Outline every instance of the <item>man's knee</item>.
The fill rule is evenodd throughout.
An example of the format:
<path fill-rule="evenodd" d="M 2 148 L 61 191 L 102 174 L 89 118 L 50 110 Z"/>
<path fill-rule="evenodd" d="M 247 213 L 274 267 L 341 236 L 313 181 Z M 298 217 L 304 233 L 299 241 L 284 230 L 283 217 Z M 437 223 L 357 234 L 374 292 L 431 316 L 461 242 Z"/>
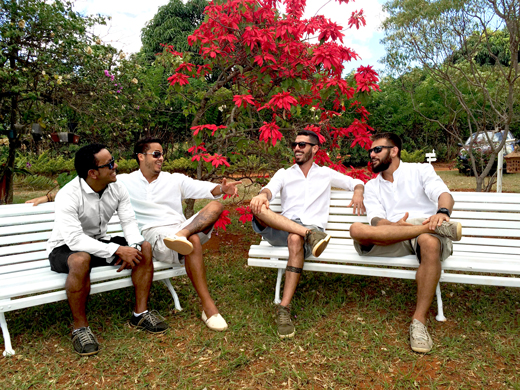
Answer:
<path fill-rule="evenodd" d="M 422 234 L 417 238 L 417 242 L 419 246 L 421 255 L 421 262 L 427 261 L 431 261 L 440 262 L 441 244 L 438 238 L 429 234 Z"/>
<path fill-rule="evenodd" d="M 218 201 L 211 201 L 206 207 L 211 210 L 216 212 L 219 214 L 221 214 L 223 212 L 224 208 L 223 204 Z"/>
<path fill-rule="evenodd" d="M 263 204 L 261 207 L 259 212 L 256 212 L 251 209 L 252 212 L 255 217 L 259 217 L 260 218 L 267 213 L 269 209 Z"/>
<path fill-rule="evenodd" d="M 201 243 L 200 238 L 198 234 L 192 234 L 188 239 L 192 244 L 194 248 L 197 247 L 201 246 Z"/>
<path fill-rule="evenodd" d="M 297 234 L 291 233 L 290 233 L 287 238 L 288 248 L 291 250 L 299 250 L 303 249 L 304 239 L 303 237 Z"/>
<path fill-rule="evenodd" d="M 89 253 L 83 252 L 72 253 L 68 258 L 67 263 L 69 268 L 69 272 L 81 273 L 90 272 L 90 267 L 91 257 Z"/>

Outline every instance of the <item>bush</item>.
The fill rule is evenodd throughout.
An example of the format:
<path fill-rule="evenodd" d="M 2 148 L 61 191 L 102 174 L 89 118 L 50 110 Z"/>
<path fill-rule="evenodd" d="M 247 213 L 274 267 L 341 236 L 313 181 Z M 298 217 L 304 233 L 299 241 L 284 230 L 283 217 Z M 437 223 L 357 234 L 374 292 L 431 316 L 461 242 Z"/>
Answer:
<path fill-rule="evenodd" d="M 422 150 L 417 150 L 411 153 L 408 153 L 405 149 L 401 150 L 401 160 L 404 162 L 421 163 L 425 162 L 425 152 Z"/>

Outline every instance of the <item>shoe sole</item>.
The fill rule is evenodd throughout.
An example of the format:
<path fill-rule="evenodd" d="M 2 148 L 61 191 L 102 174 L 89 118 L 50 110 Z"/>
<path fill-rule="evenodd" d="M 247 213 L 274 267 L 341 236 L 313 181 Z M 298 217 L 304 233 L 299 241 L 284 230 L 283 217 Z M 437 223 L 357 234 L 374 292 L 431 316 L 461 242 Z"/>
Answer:
<path fill-rule="evenodd" d="M 85 353 L 81 353 L 75 350 L 74 349 L 75 353 L 76 353 L 81 356 L 91 356 L 96 354 L 99 353 L 99 349 L 96 351 Z"/>
<path fill-rule="evenodd" d="M 457 227 L 456 238 L 452 241 L 460 241 L 462 236 L 462 226 L 459 222 L 457 225 Z"/>
<path fill-rule="evenodd" d="M 278 335 L 281 339 L 287 338 L 291 338 L 295 335 L 295 331 L 294 331 L 290 334 L 286 335 L 281 335 L 279 332 Z"/>
<path fill-rule="evenodd" d="M 412 347 L 410 348 L 415 352 L 422 353 L 426 353 L 430 352 L 432 348 L 428 349 L 424 348 Z"/>
<path fill-rule="evenodd" d="M 312 250 L 312 252 L 313 256 L 318 257 L 321 255 L 326 248 L 330 240 L 331 236 L 329 235 L 327 235 L 324 239 L 320 240 L 314 247 Z"/>
<path fill-rule="evenodd" d="M 130 327 L 136 329 L 136 330 L 140 330 L 145 331 L 151 334 L 156 334 L 154 335 L 162 334 L 166 333 L 168 330 L 168 328 L 165 329 L 161 331 L 154 332 L 149 330 L 144 327 L 139 326 L 135 325 L 130 322 L 129 323 Z"/>
<path fill-rule="evenodd" d="M 193 250 L 193 246 L 189 241 L 185 240 L 169 238 L 168 237 L 163 239 L 164 244 L 170 249 L 182 255 L 189 255 Z"/>

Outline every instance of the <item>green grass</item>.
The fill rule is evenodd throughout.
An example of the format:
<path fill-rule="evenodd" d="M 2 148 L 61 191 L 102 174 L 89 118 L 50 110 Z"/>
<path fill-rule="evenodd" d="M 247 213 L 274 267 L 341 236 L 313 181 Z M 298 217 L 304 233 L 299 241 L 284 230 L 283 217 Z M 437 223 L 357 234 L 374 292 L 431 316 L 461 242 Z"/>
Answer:
<path fill-rule="evenodd" d="M 462 174 L 459 174 L 457 170 L 452 170 L 450 171 L 438 171 L 437 174 L 441 177 L 451 190 L 468 190 L 475 191 L 476 185 L 475 177 L 466 176 Z M 502 191 L 504 192 L 520 192 L 520 174 L 503 174 Z M 492 192 L 496 192 L 496 184 L 494 184 L 492 188 Z"/>
<path fill-rule="evenodd" d="M 72 388 L 147 389 L 177 388 L 182 389 L 340 389 L 360 388 L 365 389 L 423 388 L 442 389 L 520 389 L 520 289 L 452 284 L 442 284 L 446 322 L 435 322 L 436 304 L 432 305 L 429 328 L 434 341 L 434 351 L 425 355 L 413 353 L 408 346 L 408 328 L 415 304 L 416 285 L 413 281 L 346 275 L 304 272 L 292 305 L 297 334 L 292 340 L 280 340 L 275 333 L 273 300 L 276 270 L 247 267 L 247 251 L 250 245 L 259 241 L 259 237 L 237 222 L 238 214 L 231 212 L 232 225 L 214 237 L 220 244 L 204 253 L 210 290 L 229 326 L 228 332 L 218 333 L 209 331 L 200 320 L 200 304 L 188 277 L 172 279 L 184 310 L 176 313 L 171 296 L 161 283 L 153 283 L 149 306 L 164 316 L 171 327 L 167 335 L 155 336 L 133 330 L 127 324 L 133 305 L 133 292 L 131 288 L 93 295 L 89 301 L 88 312 L 91 327 L 102 345 L 101 353 L 92 357 L 80 357 L 73 352 L 70 341 L 71 319 L 67 302 L 60 302 L 6 313 L 16 356 L 0 359 L 0 389 L 68 389 Z M 461 189 L 462 177 L 454 172 L 439 172 L 451 189 Z M 516 175 L 508 175 L 504 178 L 511 181 L 507 186 L 518 185 Z"/>

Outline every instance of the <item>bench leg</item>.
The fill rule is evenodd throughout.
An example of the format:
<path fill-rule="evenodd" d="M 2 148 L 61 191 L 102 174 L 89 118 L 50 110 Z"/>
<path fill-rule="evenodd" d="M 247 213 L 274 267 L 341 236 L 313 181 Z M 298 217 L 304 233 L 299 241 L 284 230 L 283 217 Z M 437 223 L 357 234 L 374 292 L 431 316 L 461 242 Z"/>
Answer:
<path fill-rule="evenodd" d="M 3 353 L 3 356 L 10 356 L 15 355 L 15 351 L 12 348 L 10 336 L 7 325 L 4 312 L 0 312 L 0 328 L 1 326 L 5 345 L 5 349 Z"/>
<path fill-rule="evenodd" d="M 162 281 L 166 286 L 170 292 L 174 300 L 175 309 L 178 311 L 182 311 L 183 310 L 180 304 L 180 302 L 175 290 L 170 281 L 170 279 L 163 279 Z"/>
<path fill-rule="evenodd" d="M 281 300 L 280 297 L 280 293 L 282 277 L 284 272 L 284 269 L 278 269 L 278 273 L 275 290 L 275 296 L 274 303 L 276 304 L 280 304 Z"/>
<path fill-rule="evenodd" d="M 440 286 L 440 282 L 439 282 L 436 288 L 436 292 L 438 309 L 438 313 L 435 320 L 443 322 L 446 321 L 446 317 L 444 316 L 443 309 L 443 304 L 442 299 Z"/>

